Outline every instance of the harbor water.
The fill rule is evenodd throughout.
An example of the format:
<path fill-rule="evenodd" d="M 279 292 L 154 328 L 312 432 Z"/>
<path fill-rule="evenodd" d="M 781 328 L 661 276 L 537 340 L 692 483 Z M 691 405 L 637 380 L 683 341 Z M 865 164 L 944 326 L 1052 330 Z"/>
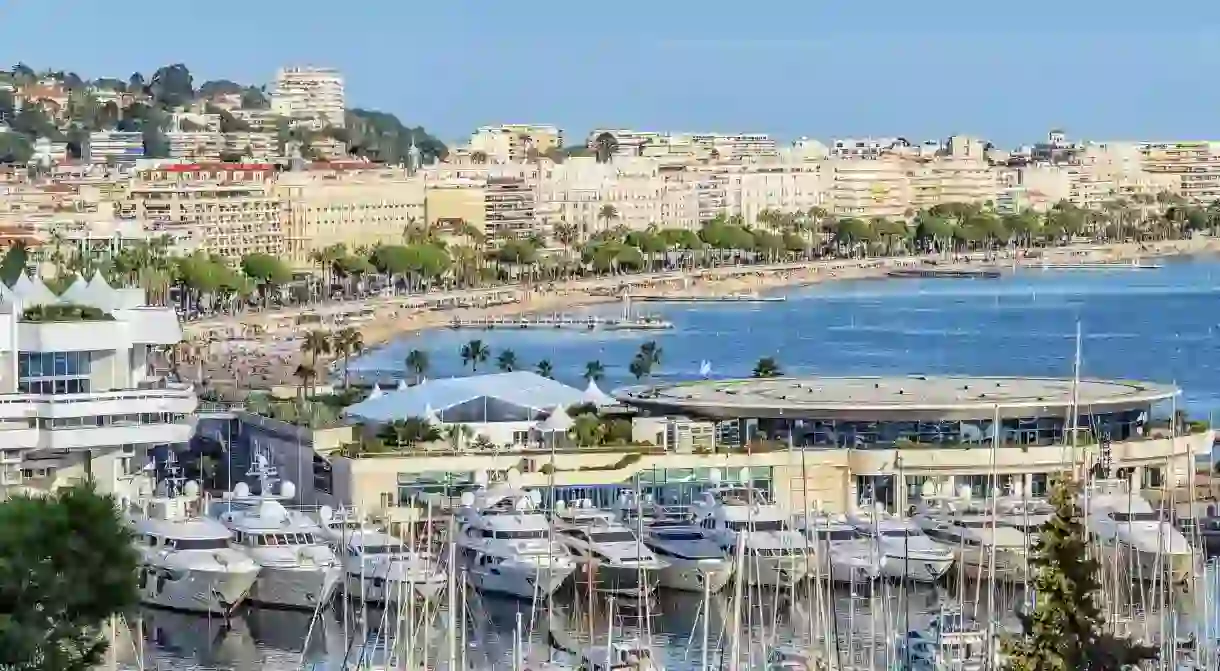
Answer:
<path fill-rule="evenodd" d="M 998 279 L 892 279 L 830 283 L 788 290 L 782 303 L 643 304 L 636 309 L 672 322 L 675 328 L 662 332 L 534 330 L 454 331 L 442 329 L 406 337 L 368 353 L 351 367 L 372 379 L 401 378 L 406 354 L 416 348 L 430 353 L 430 378 L 467 374 L 458 352 L 462 344 L 478 337 L 493 352 L 478 372 L 491 371 L 498 351 L 511 348 L 524 369 L 548 359 L 558 380 L 582 387 L 586 362 L 600 360 L 606 371 L 603 389 L 634 383 L 627 366 L 642 343 L 652 340 L 661 348 L 661 363 L 652 376 L 667 380 L 699 378 L 701 362 L 710 362 L 713 377 L 748 376 L 758 358 L 772 356 L 786 373 L 809 375 L 971 374 L 1070 377 L 1077 321 L 1083 330 L 1082 376 L 1174 382 L 1184 389 L 1183 404 L 1192 417 L 1210 418 L 1220 407 L 1220 259 L 1180 259 L 1153 270 L 1026 270 Z M 147 609 L 129 623 L 123 659 L 141 648 L 146 666 L 243 671 L 249 669 L 342 668 L 357 661 L 344 642 L 386 626 L 386 616 L 336 607 L 311 622 L 310 614 L 246 609 L 227 622 Z M 551 609 L 532 610 L 529 604 L 469 594 L 464 599 L 468 620 L 461 647 L 472 668 L 509 668 L 517 629 L 538 658 L 546 659 L 549 639 L 580 646 L 603 638 L 611 617 L 604 602 L 593 612 L 570 596 Z M 839 587 L 830 600 L 840 637 L 857 637 L 856 647 L 927 622 L 939 603 L 957 601 L 985 621 L 988 600 L 996 613 L 1010 613 L 1022 590 L 1006 585 L 986 599 L 987 587 L 949 583 L 902 590 L 894 584 L 859 590 Z M 664 592 L 643 613 L 621 608 L 614 613 L 615 634 L 649 636 L 666 669 L 699 669 L 703 645 L 701 596 Z M 753 595 L 740 615 L 743 655 L 750 641 L 778 642 L 809 637 L 814 619 L 807 594 L 761 593 Z M 444 669 L 450 618 L 442 612 L 412 634 L 428 651 L 427 667 Z M 730 643 L 728 593 L 712 597 L 708 657 L 717 668 Z M 1162 619 L 1154 607 L 1141 608 L 1143 621 L 1172 626 L 1172 619 L 1199 616 L 1198 599 L 1211 596 L 1207 610 L 1214 619 L 1216 584 L 1208 582 L 1193 595 L 1177 597 L 1178 613 Z M 574 316 L 613 316 L 622 308 L 613 305 L 570 312 Z"/>

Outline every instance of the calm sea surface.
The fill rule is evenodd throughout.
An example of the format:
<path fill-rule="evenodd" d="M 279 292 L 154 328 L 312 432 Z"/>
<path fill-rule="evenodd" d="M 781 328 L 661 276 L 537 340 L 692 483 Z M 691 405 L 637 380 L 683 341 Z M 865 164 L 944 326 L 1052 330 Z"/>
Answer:
<path fill-rule="evenodd" d="M 402 339 L 368 354 L 352 366 L 373 376 L 401 376 L 406 353 L 415 348 L 430 352 L 434 377 L 465 374 L 457 351 L 465 341 L 479 337 L 493 349 L 488 371 L 500 349 L 512 349 L 525 368 L 548 358 L 559 380 L 582 387 L 585 362 L 599 359 L 607 369 L 606 389 L 633 382 L 626 367 L 642 342 L 655 339 L 663 352 L 657 379 L 696 379 L 702 359 L 710 362 L 717 377 L 747 376 L 758 357 L 775 357 L 787 374 L 868 375 L 934 373 L 1071 376 L 1076 322 L 1082 327 L 1084 376 L 1175 382 L 1184 389 L 1184 405 L 1191 414 L 1205 419 L 1220 410 L 1220 259 L 1168 260 L 1161 269 L 1141 271 L 1028 271 L 999 280 L 878 280 L 832 283 L 786 292 L 787 302 L 752 305 L 644 305 L 677 325 L 674 331 L 650 334 L 546 331 L 430 332 Z M 358 613 L 327 612 L 311 625 L 311 615 L 249 609 L 228 622 L 146 610 L 140 623 L 147 666 L 179 669 L 294 669 L 305 663 L 334 670 L 359 658 L 344 642 L 365 629 L 392 628 L 382 614 L 369 614 L 363 627 Z M 545 655 L 546 631 L 572 648 L 603 636 L 607 626 L 606 604 L 591 618 L 581 604 L 566 603 L 544 614 L 530 612 L 528 605 L 470 595 L 466 600 L 471 621 L 464 648 L 472 669 L 509 668 L 514 632 L 519 626 L 537 654 Z M 915 589 L 902 597 L 893 585 L 855 596 L 843 591 L 833 601 L 841 636 L 883 636 L 919 622 L 945 598 L 975 603 L 975 586 Z M 668 669 L 698 669 L 702 646 L 702 610 L 699 595 L 664 594 L 647 626 L 637 617 L 616 616 L 615 634 L 651 636 Z M 812 627 L 808 596 L 757 595 L 740 618 L 747 640 L 781 640 L 807 635 Z M 441 613 L 413 633 L 418 648 L 428 647 L 428 667 L 443 669 L 449 617 Z M 714 663 L 728 646 L 724 623 L 729 619 L 723 594 L 711 605 L 709 657 Z M 997 612 L 1009 612 L 1016 595 L 1009 586 L 992 597 Z M 612 315 L 618 306 L 577 312 Z M 132 641 L 126 642 L 124 658 L 131 659 Z"/>

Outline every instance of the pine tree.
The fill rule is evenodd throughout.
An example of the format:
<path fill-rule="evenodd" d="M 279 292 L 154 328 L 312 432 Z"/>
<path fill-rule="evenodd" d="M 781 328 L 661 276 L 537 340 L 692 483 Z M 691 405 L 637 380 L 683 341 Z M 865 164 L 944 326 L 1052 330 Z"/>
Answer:
<path fill-rule="evenodd" d="M 1065 479 L 1057 482 L 1052 489 L 1050 501 L 1055 511 L 1034 543 L 1029 561 L 1031 570 L 1035 572 L 1036 602 L 1031 612 L 1018 612 L 1022 633 L 1003 642 L 1006 671 L 1116 671 L 1157 657 L 1157 650 L 1104 632 L 1104 619 L 1097 601 L 1100 593 L 1099 563 L 1088 555 L 1088 540 L 1081 519 L 1082 513 L 1076 502 L 1077 483 Z"/>

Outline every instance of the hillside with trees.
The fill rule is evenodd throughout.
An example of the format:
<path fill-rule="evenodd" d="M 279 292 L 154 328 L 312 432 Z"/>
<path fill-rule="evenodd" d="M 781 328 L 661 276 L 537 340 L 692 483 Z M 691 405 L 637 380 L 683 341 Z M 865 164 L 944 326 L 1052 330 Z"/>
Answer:
<path fill-rule="evenodd" d="M 86 151 L 89 133 L 112 130 L 142 133 L 146 157 L 167 157 L 169 147 L 165 137 L 173 112 L 195 108 L 221 117 L 221 132 L 245 132 L 251 128 L 228 111 L 211 103 L 219 96 L 240 96 L 241 109 L 267 110 L 271 103 L 266 87 L 247 85 L 225 79 L 197 82 L 187 65 L 178 63 L 160 67 L 147 77 L 137 71 L 124 79 L 105 77 L 90 81 L 75 73 L 50 70 L 39 72 L 20 62 L 0 74 L 0 163 L 27 163 L 32 154 L 34 142 L 41 137 L 68 144 L 69 157 L 78 158 Z M 349 144 L 351 155 L 394 164 L 405 161 L 412 138 L 426 159 L 444 156 L 448 148 L 421 126 L 408 127 L 391 113 L 356 108 L 348 111 L 348 128 L 326 128 L 319 133 L 294 126 L 287 118 L 276 125 L 281 147 L 288 140 L 300 141 L 306 148 L 318 135 L 329 136 Z M 55 109 L 56 104 L 48 100 L 22 105 L 17 104 L 22 91 L 38 92 L 49 79 L 67 96 L 66 109 Z"/>

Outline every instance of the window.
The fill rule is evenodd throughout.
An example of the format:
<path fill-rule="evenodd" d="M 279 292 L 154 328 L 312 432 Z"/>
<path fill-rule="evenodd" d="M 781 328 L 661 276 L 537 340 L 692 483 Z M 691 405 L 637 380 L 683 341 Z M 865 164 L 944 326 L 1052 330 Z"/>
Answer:
<path fill-rule="evenodd" d="M 598 543 L 621 542 L 636 542 L 637 539 L 633 533 L 629 531 L 610 531 L 606 532 L 595 532 L 591 534 L 592 541 Z"/>
<path fill-rule="evenodd" d="M 228 539 L 224 538 L 218 538 L 214 539 L 168 539 L 164 542 L 166 546 L 177 550 L 211 550 L 224 549 L 228 547 Z"/>
<path fill-rule="evenodd" d="M 89 389 L 89 381 L 91 356 L 89 352 L 20 352 L 18 358 L 18 388 L 22 393 L 43 394 L 68 394 L 87 393 Z"/>

